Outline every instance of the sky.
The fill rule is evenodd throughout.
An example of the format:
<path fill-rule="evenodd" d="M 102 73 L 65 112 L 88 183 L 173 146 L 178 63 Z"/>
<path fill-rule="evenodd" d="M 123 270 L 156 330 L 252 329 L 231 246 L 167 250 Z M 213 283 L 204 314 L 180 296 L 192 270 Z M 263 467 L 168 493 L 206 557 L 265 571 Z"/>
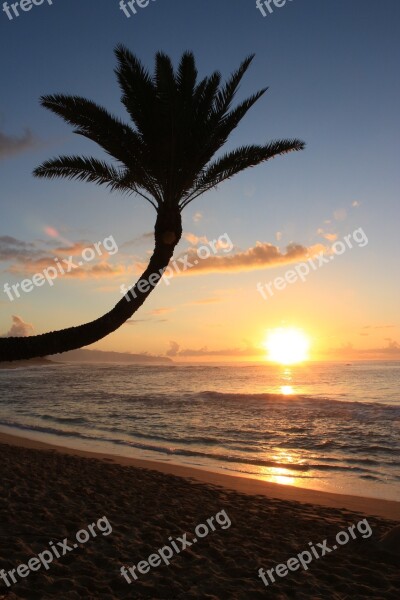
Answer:
<path fill-rule="evenodd" d="M 42 94 L 63 93 L 89 97 L 128 123 L 114 72 L 114 47 L 122 42 L 152 71 L 156 51 L 164 50 L 176 65 L 185 50 L 194 52 L 201 77 L 219 69 L 225 80 L 250 53 L 256 55 L 238 93 L 237 102 L 266 86 L 270 86 L 232 135 L 224 149 L 282 138 L 304 139 L 307 149 L 280 157 L 240 174 L 190 204 L 183 213 L 184 235 L 175 253 L 176 265 L 131 320 L 92 348 L 169 356 L 177 360 L 264 360 L 267 331 L 289 326 L 304 331 L 310 340 L 312 360 L 400 359 L 399 204 L 399 31 L 400 5 L 398 0 L 289 0 L 280 7 L 262 4 L 265 17 L 252 0 L 153 0 L 128 17 L 115 0 L 47 0 L 25 12 L 16 4 L 17 15 L 0 2 L 1 78 L 0 129 L 1 220 L 0 225 L 0 335 L 23 335 L 41 333 L 90 321 L 107 311 L 122 297 L 121 286 L 132 286 L 151 254 L 155 210 L 139 197 L 124 196 L 93 184 L 33 178 L 32 170 L 45 160 L 62 154 L 105 155 L 95 144 L 74 134 L 71 127 L 39 105 Z M 42 285 L 21 282 L 58 265 L 70 271 Z"/>

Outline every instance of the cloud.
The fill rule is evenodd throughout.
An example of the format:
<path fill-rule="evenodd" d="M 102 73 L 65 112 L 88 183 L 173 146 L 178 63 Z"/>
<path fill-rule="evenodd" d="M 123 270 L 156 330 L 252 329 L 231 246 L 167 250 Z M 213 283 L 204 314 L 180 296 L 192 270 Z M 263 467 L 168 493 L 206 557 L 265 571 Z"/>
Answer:
<path fill-rule="evenodd" d="M 25 129 L 24 134 L 19 137 L 17 136 L 11 136 L 0 131 L 0 160 L 6 159 L 13 156 L 20 154 L 37 146 L 38 145 L 38 141 L 29 129 Z"/>
<path fill-rule="evenodd" d="M 166 353 L 166 356 L 173 357 L 178 355 L 180 348 L 179 344 L 178 343 L 174 341 L 170 341 L 169 344 L 170 346 Z"/>
<path fill-rule="evenodd" d="M 204 236 L 200 237 L 195 235 L 195 234 L 189 232 L 184 234 L 184 239 L 193 245 L 198 245 L 200 242 L 204 244 L 208 244 L 208 239 Z"/>
<path fill-rule="evenodd" d="M 13 275 L 27 276 L 31 276 L 37 273 L 42 273 L 47 269 L 56 269 L 59 278 L 79 279 L 106 278 L 125 276 L 127 275 L 127 268 L 123 265 L 116 265 L 103 261 L 95 264 L 85 263 L 81 261 L 74 260 L 73 263 L 77 268 L 70 267 L 66 258 L 66 264 L 60 258 L 57 263 L 54 256 L 45 256 L 34 260 L 25 260 L 20 263 L 14 264 L 7 269 L 7 272 Z M 61 267 L 64 271 L 64 273 L 61 272 Z"/>
<path fill-rule="evenodd" d="M 104 261 L 103 262 L 88 267 L 84 269 L 78 269 L 74 272 L 69 273 L 70 276 L 82 279 L 85 278 L 89 278 L 93 275 L 96 277 L 111 277 L 120 276 L 126 273 L 126 268 L 122 265 L 113 265 Z"/>
<path fill-rule="evenodd" d="M 389 357 L 389 356 L 393 357 L 400 358 L 400 345 L 397 341 L 390 338 L 385 338 L 388 344 L 384 347 L 365 349 L 359 351 L 360 353 L 369 355 L 373 355 L 377 357 Z"/>
<path fill-rule="evenodd" d="M 164 308 L 166 309 L 160 308 L 162 309 L 156 309 L 145 313 L 151 316 L 140 319 L 136 318 L 132 318 L 125 321 L 123 325 L 135 325 L 139 323 L 160 323 L 167 322 L 169 319 L 161 318 L 159 319 L 153 318 L 154 316 L 161 315 L 167 312 L 174 310 L 173 308 L 169 309 L 170 308 Z"/>
<path fill-rule="evenodd" d="M 381 325 L 375 326 L 367 325 L 369 326 L 365 326 L 361 329 L 386 329 L 393 328 L 396 326 L 394 325 Z"/>
<path fill-rule="evenodd" d="M 281 252 L 280 248 L 270 243 L 256 242 L 256 245 L 244 251 L 229 255 L 216 255 L 200 260 L 195 248 L 190 248 L 187 254 L 189 263 L 194 266 L 183 273 L 187 274 L 191 274 L 219 272 L 237 272 L 254 270 L 272 267 L 297 262 L 301 260 L 307 259 L 326 248 L 320 244 L 311 247 L 307 247 L 297 244 L 289 244 L 286 248 L 286 252 Z"/>
<path fill-rule="evenodd" d="M 90 242 L 81 241 L 79 242 L 71 242 L 64 247 L 58 247 L 53 250 L 57 254 L 67 256 L 75 256 L 79 255 L 87 248 L 92 247 Z M 103 248 L 100 249 L 103 251 Z"/>
<path fill-rule="evenodd" d="M 155 315 L 155 316 L 167 313 L 172 311 L 176 309 L 168 307 L 160 307 L 162 308 L 155 309 L 148 312 L 149 315 Z"/>
<path fill-rule="evenodd" d="M 49 268 L 57 268 L 59 277 L 80 279 L 124 277 L 129 277 L 133 267 L 122 264 L 116 264 L 109 261 L 109 254 L 106 249 L 101 246 L 99 250 L 102 254 L 98 254 L 91 242 L 85 241 L 72 242 L 69 245 L 53 248 L 49 254 L 49 241 L 38 240 L 34 243 L 29 243 L 10 236 L 0 236 L 0 262 L 10 263 L 6 270 L 10 274 L 22 276 L 29 276 L 40 273 Z M 91 247 L 95 253 L 93 260 L 83 260 L 82 252 Z M 69 257 L 73 257 L 72 264 Z"/>
<path fill-rule="evenodd" d="M 206 345 L 198 349 L 181 349 L 181 346 L 175 341 L 169 341 L 170 346 L 166 353 L 167 356 L 172 357 L 206 357 L 208 356 L 213 357 L 217 356 L 232 357 L 246 357 L 265 356 L 265 349 L 253 347 L 249 345 L 244 348 L 228 348 L 216 350 L 210 350 Z"/>
<path fill-rule="evenodd" d="M 193 217 L 193 221 L 196 223 L 200 221 L 201 219 L 202 221 L 203 216 L 201 212 L 196 212 L 194 216 Z"/>
<path fill-rule="evenodd" d="M 33 243 L 28 243 L 9 236 L 1 236 L 0 241 L 0 261 L 9 262 L 6 272 L 16 276 L 31 276 L 50 268 L 58 268 L 60 277 L 79 279 L 104 278 L 117 278 L 129 281 L 133 275 L 138 276 L 147 266 L 147 261 L 139 260 L 132 255 L 119 252 L 118 263 L 101 248 L 103 255 L 99 256 L 96 251 L 92 261 L 83 260 L 82 251 L 93 246 L 90 242 L 84 241 L 71 242 L 71 245 L 60 245 L 49 250 L 49 241 L 38 240 Z M 308 247 L 298 244 L 292 243 L 282 250 L 276 245 L 265 242 L 256 242 L 255 246 L 242 251 L 232 252 L 234 247 L 225 233 L 211 244 L 205 236 L 200 237 L 189 232 L 184 235 L 190 243 L 197 243 L 199 246 L 190 246 L 185 254 L 180 254 L 175 260 L 187 260 L 188 268 L 176 272 L 175 276 L 213 273 L 238 272 L 269 268 L 306 260 L 321 252 L 328 252 L 323 243 Z M 73 257 L 71 262 L 69 257 Z"/>
<path fill-rule="evenodd" d="M 343 221 L 345 220 L 347 216 L 347 212 L 346 209 L 342 208 L 340 209 L 339 209 L 334 212 L 334 216 L 335 220 L 339 221 Z"/>
<path fill-rule="evenodd" d="M 352 207 L 356 208 L 361 206 L 361 202 L 356 200 L 357 201 L 353 201 L 352 203 Z"/>
<path fill-rule="evenodd" d="M 128 325 L 129 326 L 137 324 L 137 323 L 146 322 L 150 321 L 150 319 L 129 319 L 123 323 L 123 327 L 124 326 Z"/>
<path fill-rule="evenodd" d="M 388 343 L 387 347 L 382 350 L 387 351 L 394 351 L 392 350 L 400 351 L 400 345 L 397 341 L 393 340 L 390 338 L 385 338 L 386 341 L 388 341 Z"/>
<path fill-rule="evenodd" d="M 319 235 L 325 239 L 332 242 L 336 240 L 338 236 L 335 234 L 327 232 L 322 228 L 318 228 L 317 233 Z"/>
<path fill-rule="evenodd" d="M 12 325 L 9 331 L 1 337 L 25 337 L 30 335 L 33 333 L 34 329 L 32 325 L 26 322 L 20 317 L 16 315 L 12 315 Z"/>
<path fill-rule="evenodd" d="M 8 261 L 16 259 L 19 260 L 25 259 L 29 259 L 35 251 L 35 247 L 34 244 L 25 242 L 11 236 L 0 236 L 0 261 Z"/>
<path fill-rule="evenodd" d="M 400 359 L 400 344 L 391 338 L 385 338 L 387 345 L 383 347 L 365 348 L 362 349 L 356 348 L 350 343 L 342 345 L 340 348 L 332 348 L 326 352 L 329 355 L 333 355 L 343 359 L 345 355 L 347 358 L 368 360 L 369 359 Z"/>
<path fill-rule="evenodd" d="M 283 236 L 282 232 L 278 231 L 277 231 L 275 235 L 276 240 L 279 241 L 282 239 L 282 234 Z"/>

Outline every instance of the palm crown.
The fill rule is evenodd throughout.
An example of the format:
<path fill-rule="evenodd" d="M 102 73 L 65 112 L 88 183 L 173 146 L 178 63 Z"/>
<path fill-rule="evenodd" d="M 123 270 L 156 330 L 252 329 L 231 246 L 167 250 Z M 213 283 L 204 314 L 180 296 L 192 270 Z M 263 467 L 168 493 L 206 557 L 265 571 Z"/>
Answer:
<path fill-rule="evenodd" d="M 275 141 L 262 146 L 254 145 L 243 146 L 212 161 L 213 156 L 223 147 L 231 133 L 258 99 L 267 91 L 265 87 L 232 109 L 232 102 L 241 81 L 253 58 L 249 56 L 233 74 L 222 86 L 219 71 L 199 81 L 194 56 L 189 52 L 184 53 L 176 73 L 169 56 L 157 52 L 154 77 L 150 75 L 137 58 L 126 47 L 118 46 L 116 50 L 118 65 L 116 72 L 122 93 L 122 102 L 132 120 L 133 127 L 124 123 L 94 102 L 77 96 L 55 95 L 42 97 L 42 104 L 76 128 L 75 132 L 97 143 L 119 163 L 115 166 L 91 157 L 65 156 L 47 161 L 33 172 L 37 177 L 63 177 L 104 184 L 114 189 L 137 193 L 157 208 L 165 205 L 183 208 L 192 200 L 243 170 L 283 153 L 304 148 L 304 143 L 296 139 Z"/>

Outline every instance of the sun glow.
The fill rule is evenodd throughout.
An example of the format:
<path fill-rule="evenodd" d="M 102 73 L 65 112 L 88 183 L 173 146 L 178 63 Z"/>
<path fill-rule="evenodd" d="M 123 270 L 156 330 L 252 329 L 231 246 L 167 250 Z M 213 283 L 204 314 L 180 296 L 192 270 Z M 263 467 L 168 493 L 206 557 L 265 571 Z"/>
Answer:
<path fill-rule="evenodd" d="M 274 362 L 286 365 L 298 363 L 302 362 L 308 359 L 308 355 L 310 344 L 308 337 L 300 330 L 288 328 L 281 328 L 270 331 L 264 344 L 268 352 L 268 359 Z"/>
<path fill-rule="evenodd" d="M 281 386 L 280 389 L 282 395 L 292 395 L 294 394 L 294 390 L 292 386 L 288 385 L 283 385 L 285 386 Z"/>

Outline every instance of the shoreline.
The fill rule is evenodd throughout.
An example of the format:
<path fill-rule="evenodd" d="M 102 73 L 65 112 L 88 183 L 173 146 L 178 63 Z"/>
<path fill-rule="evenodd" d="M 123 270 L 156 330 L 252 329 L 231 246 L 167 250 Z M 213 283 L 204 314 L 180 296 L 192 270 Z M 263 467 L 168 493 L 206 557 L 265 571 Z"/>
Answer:
<path fill-rule="evenodd" d="M 40 450 L 49 452 L 54 451 L 66 455 L 76 456 L 87 459 L 95 459 L 106 463 L 160 472 L 166 475 L 181 477 L 192 482 L 215 486 L 219 488 L 231 490 L 251 496 L 264 496 L 268 498 L 314 505 L 336 509 L 341 509 L 371 515 L 390 520 L 400 521 L 400 502 L 389 500 L 314 490 L 260 480 L 251 478 L 208 471 L 203 469 L 176 464 L 159 462 L 151 460 L 127 457 L 104 453 L 66 447 L 21 436 L 0 432 L 0 443 L 30 449 Z"/>

